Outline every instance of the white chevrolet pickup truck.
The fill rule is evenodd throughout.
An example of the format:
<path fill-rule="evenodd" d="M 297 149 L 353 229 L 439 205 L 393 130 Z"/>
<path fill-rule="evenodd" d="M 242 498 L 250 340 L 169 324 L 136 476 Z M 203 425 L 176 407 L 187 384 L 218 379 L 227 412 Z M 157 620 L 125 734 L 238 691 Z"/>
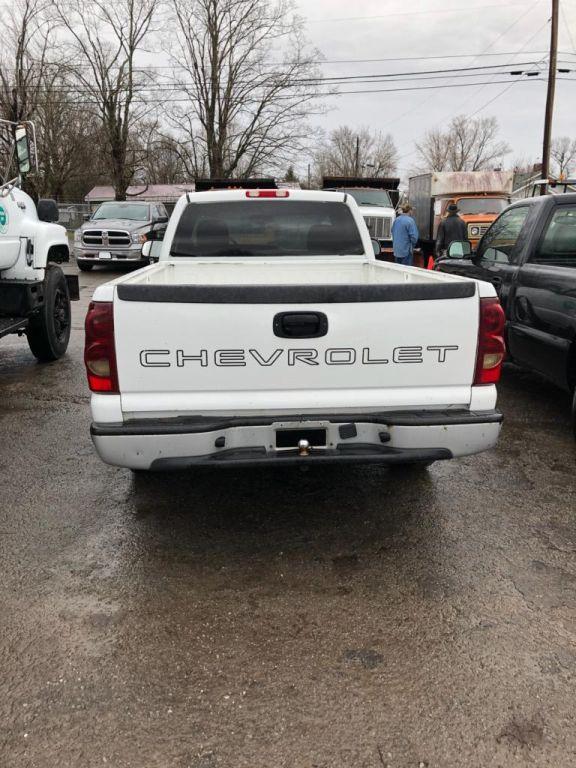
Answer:
<path fill-rule="evenodd" d="M 92 395 L 92 438 L 103 461 L 135 470 L 163 470 L 199 466 L 348 462 L 427 465 L 434 461 L 476 453 L 495 446 L 503 417 L 496 409 L 496 387 L 504 354 L 502 310 L 491 284 L 455 276 L 379 262 L 355 199 L 345 193 L 283 190 L 237 190 L 186 194 L 175 207 L 163 242 L 144 245 L 147 257 L 157 247 L 159 262 L 97 287 L 86 318 L 85 364 Z"/>

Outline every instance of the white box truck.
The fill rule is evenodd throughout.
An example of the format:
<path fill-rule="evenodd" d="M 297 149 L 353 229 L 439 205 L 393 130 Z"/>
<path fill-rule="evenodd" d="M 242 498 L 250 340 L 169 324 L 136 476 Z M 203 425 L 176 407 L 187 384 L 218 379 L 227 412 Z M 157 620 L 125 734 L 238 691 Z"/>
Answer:
<path fill-rule="evenodd" d="M 419 230 L 421 244 L 426 254 L 433 252 L 440 220 L 445 216 L 447 207 L 452 202 L 458 206 L 460 216 L 467 225 L 469 239 L 473 249 L 491 224 L 509 204 L 513 183 L 513 172 L 493 171 L 473 171 L 471 172 L 437 172 L 422 174 L 409 178 L 408 200 L 413 207 L 413 215 Z"/>

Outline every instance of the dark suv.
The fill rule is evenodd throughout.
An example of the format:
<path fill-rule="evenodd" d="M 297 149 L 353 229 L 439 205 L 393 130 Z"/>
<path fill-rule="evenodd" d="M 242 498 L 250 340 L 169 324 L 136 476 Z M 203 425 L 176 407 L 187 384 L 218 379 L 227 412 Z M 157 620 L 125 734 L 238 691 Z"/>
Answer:
<path fill-rule="evenodd" d="M 163 204 L 137 201 L 102 203 L 89 219 L 74 234 L 74 253 L 80 270 L 87 271 L 97 264 L 131 264 L 144 265 L 148 263 L 148 259 L 143 259 L 141 254 L 142 244 L 147 240 L 163 240 L 169 216 Z"/>

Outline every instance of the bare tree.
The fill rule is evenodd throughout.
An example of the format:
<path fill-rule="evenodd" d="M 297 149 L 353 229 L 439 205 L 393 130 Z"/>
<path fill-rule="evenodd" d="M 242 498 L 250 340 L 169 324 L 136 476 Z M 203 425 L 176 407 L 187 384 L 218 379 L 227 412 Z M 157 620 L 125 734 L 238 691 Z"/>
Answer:
<path fill-rule="evenodd" d="M 551 157 L 554 163 L 558 177 L 565 178 L 569 176 L 571 169 L 575 163 L 576 159 L 576 139 L 573 140 L 566 136 L 556 138 L 552 141 L 551 148 Z"/>
<path fill-rule="evenodd" d="M 422 160 L 421 171 L 439 171 L 451 170 L 450 159 L 450 139 L 449 134 L 445 133 L 438 129 L 432 129 L 426 133 L 424 138 L 421 143 L 416 144 L 418 154 Z"/>
<path fill-rule="evenodd" d="M 103 149 L 102 131 L 98 123 L 94 124 L 90 111 L 76 98 L 66 74 L 54 66 L 46 75 L 42 88 L 39 92 L 34 117 L 38 129 L 37 133 L 39 150 L 39 175 L 37 179 L 39 194 L 58 199 L 82 197 L 92 185 L 103 178 L 105 169 Z"/>
<path fill-rule="evenodd" d="M 169 112 L 167 121 L 176 135 L 169 133 L 165 135 L 173 137 L 173 146 L 188 180 L 210 175 L 205 137 L 202 129 L 193 112 L 186 108 L 182 108 L 179 104 L 174 104 Z"/>
<path fill-rule="evenodd" d="M 186 106 L 173 109 L 172 122 L 182 134 L 190 165 L 196 170 L 206 167 L 211 176 L 251 175 L 259 169 L 283 169 L 309 142 L 311 134 L 307 119 L 316 108 L 318 92 L 316 67 L 318 53 L 307 49 L 300 21 L 293 16 L 292 0 L 171 0 L 177 40 L 175 45 L 170 41 L 170 50 Z"/>
<path fill-rule="evenodd" d="M 175 184 L 193 181 L 195 174 L 190 174 L 187 168 L 186 155 L 179 141 L 171 134 L 161 130 L 157 121 L 148 123 L 143 122 L 136 138 L 140 146 L 141 165 L 136 174 L 138 181 L 147 184 Z"/>
<path fill-rule="evenodd" d="M 317 175 L 333 175 L 352 176 L 359 175 L 375 177 L 389 175 L 395 172 L 397 167 L 397 151 L 393 140 L 390 134 L 372 133 L 369 128 L 363 127 L 357 130 L 347 126 L 340 126 L 329 134 L 328 139 L 322 142 L 316 154 Z"/>
<path fill-rule="evenodd" d="M 150 75 L 136 67 L 135 57 L 151 31 L 157 0 L 88 0 L 82 6 L 67 0 L 54 0 L 61 21 L 70 35 L 76 54 L 75 75 L 79 91 L 90 104 L 99 121 L 106 146 L 106 155 L 115 190 L 116 199 L 123 200 L 139 161 L 131 134 L 132 130 L 146 111 L 142 90 L 150 79 Z"/>
<path fill-rule="evenodd" d="M 48 0 L 15 0 L 4 16 L 4 20 L 0 33 L 0 109 L 2 118 L 16 122 L 33 117 L 49 64 L 48 53 L 53 42 L 52 35 L 54 24 L 47 13 Z"/>
<path fill-rule="evenodd" d="M 53 42 L 52 35 L 54 25 L 46 11 L 47 7 L 47 0 L 15 0 L 3 14 L 3 23 L 0 29 L 0 117 L 15 122 L 33 119 L 49 65 L 48 54 Z M 0 133 L 0 164 L 2 173 L 10 161 L 11 132 L 3 129 Z M 31 176 L 26 179 L 26 189 L 33 197 L 37 196 L 36 184 Z"/>
<path fill-rule="evenodd" d="M 452 119 L 446 132 L 436 130 L 428 131 L 421 143 L 415 143 L 422 171 L 474 171 L 488 169 L 501 163 L 504 155 L 510 152 L 509 146 L 504 142 L 498 140 L 498 123 L 495 117 L 471 119 L 463 115 Z"/>

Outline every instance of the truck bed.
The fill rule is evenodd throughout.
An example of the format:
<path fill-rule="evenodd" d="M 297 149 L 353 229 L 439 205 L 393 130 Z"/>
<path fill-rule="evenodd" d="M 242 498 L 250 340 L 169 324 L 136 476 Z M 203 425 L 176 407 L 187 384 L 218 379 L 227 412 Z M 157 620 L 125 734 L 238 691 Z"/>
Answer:
<path fill-rule="evenodd" d="M 238 262 L 228 259 L 219 261 L 177 261 L 160 263 L 134 273 L 126 275 L 98 289 L 98 299 L 110 300 L 113 286 L 264 286 L 300 286 L 319 285 L 344 286 L 445 286 L 450 294 L 450 287 L 465 284 L 472 287 L 468 291 L 476 292 L 476 282 L 459 276 L 442 274 L 428 270 L 409 268 L 384 262 L 362 262 L 358 260 L 341 261 L 336 264 L 332 261 L 292 260 L 259 260 Z M 100 296 L 107 289 L 110 296 Z"/>
<path fill-rule="evenodd" d="M 484 287 L 473 280 L 378 262 L 345 261 L 234 262 L 228 259 L 220 262 L 187 262 L 158 264 L 96 289 L 95 300 L 114 301 L 114 320 L 122 409 L 126 416 L 141 414 L 254 411 L 261 408 L 279 410 L 417 406 L 421 408 L 470 403 L 476 348 L 478 296 Z M 321 314 L 327 318 L 327 333 L 289 338 L 276 331 L 276 317 L 297 311 Z M 440 346 L 451 347 L 445 354 L 436 350 Z"/>

